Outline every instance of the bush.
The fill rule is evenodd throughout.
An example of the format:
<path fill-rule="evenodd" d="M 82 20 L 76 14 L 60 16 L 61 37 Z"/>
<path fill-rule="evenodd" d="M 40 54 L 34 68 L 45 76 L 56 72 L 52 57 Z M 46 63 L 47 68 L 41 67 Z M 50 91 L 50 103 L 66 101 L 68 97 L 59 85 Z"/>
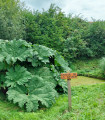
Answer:
<path fill-rule="evenodd" d="M 0 39 L 8 40 L 15 39 L 22 39 L 25 34 L 25 29 L 24 31 L 25 27 L 24 22 L 24 18 L 22 14 L 22 10 L 23 6 L 19 1 L 20 0 L 0 0 Z"/>
<path fill-rule="evenodd" d="M 13 103 L 17 103 L 21 107 L 25 107 L 26 110 L 30 112 L 31 111 L 36 111 L 38 108 L 43 107 L 50 107 L 55 100 L 55 98 L 58 94 L 58 89 L 57 87 L 58 85 L 62 93 L 67 92 L 67 86 L 65 81 L 60 79 L 60 73 L 69 70 L 68 64 L 64 61 L 63 57 L 61 56 L 55 51 L 44 46 L 28 43 L 26 41 L 22 40 L 16 40 L 6 41 L 0 40 L 0 88 L 4 91 L 5 91 L 8 96 L 8 100 L 12 101 Z"/>

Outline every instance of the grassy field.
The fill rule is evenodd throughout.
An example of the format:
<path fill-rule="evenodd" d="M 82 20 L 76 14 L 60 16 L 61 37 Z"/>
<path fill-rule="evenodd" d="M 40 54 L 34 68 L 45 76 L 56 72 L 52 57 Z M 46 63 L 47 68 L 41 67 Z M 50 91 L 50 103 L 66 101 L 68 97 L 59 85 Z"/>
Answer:
<path fill-rule="evenodd" d="M 103 80 L 92 78 L 82 76 L 78 76 L 76 79 L 72 79 L 71 82 L 71 86 L 85 85 L 88 85 L 100 83 L 105 83 L 105 80 Z"/>
<path fill-rule="evenodd" d="M 1 93 L 0 96 L 0 120 L 105 120 L 105 83 L 96 84 L 92 85 L 86 85 L 86 84 L 98 83 L 99 82 L 99 80 L 87 78 L 88 79 L 88 83 L 84 81 L 87 79 L 83 77 L 78 77 L 78 79 L 75 79 L 71 81 L 72 87 L 72 110 L 69 114 L 69 112 L 67 112 L 68 104 L 68 99 L 67 95 L 62 95 L 57 98 L 56 102 L 51 108 L 47 109 L 42 109 L 38 111 L 30 113 L 26 113 L 23 109 L 18 108 L 17 106 L 12 104 L 5 100 L 5 99 Z M 84 83 L 85 85 L 81 85 Z M 77 86 L 75 85 L 79 85 L 81 86 Z M 80 81 L 80 83 L 77 82 Z M 100 81 L 100 82 L 104 82 L 102 81 Z M 93 81 L 92 83 L 90 82 Z"/>

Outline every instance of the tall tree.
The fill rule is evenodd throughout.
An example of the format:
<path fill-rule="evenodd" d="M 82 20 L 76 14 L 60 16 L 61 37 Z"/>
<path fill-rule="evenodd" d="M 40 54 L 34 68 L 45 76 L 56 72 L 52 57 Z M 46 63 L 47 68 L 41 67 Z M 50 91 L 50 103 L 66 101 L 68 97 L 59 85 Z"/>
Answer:
<path fill-rule="evenodd" d="M 20 2 L 20 0 L 0 0 L 0 39 L 9 39 L 7 40 L 16 39 L 23 38 L 24 30 L 23 18 L 22 13 L 22 9 L 23 5 Z"/>

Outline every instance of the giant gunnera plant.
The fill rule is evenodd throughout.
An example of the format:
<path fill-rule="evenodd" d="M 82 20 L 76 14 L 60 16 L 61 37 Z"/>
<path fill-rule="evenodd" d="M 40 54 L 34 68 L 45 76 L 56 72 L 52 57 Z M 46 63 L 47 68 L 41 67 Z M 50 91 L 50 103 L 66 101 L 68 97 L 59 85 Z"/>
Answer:
<path fill-rule="evenodd" d="M 60 79 L 60 73 L 69 70 L 69 69 L 68 65 L 60 54 L 56 51 L 41 45 L 35 45 L 37 44 L 32 45 L 31 43 L 27 43 L 26 41 L 22 40 L 10 40 L 12 41 L 4 40 L 0 40 L 0 88 L 6 95 L 9 101 L 19 105 L 19 107 L 25 108 L 27 112 L 35 111 L 40 108 L 43 107 L 49 107 L 55 102 L 55 98 L 57 97 L 59 92 L 63 92 L 61 93 L 67 92 L 67 86 L 65 81 Z"/>

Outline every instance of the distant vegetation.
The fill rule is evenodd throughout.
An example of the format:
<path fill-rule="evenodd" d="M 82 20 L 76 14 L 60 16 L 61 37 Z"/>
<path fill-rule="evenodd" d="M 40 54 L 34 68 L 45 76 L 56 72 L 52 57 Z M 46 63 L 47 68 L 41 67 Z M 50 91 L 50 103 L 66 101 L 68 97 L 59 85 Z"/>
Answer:
<path fill-rule="evenodd" d="M 97 58 L 93 59 L 81 60 L 77 60 L 71 64 L 71 66 L 72 70 L 78 73 L 78 75 L 90 77 L 102 79 L 105 79 L 105 58 L 99 59 L 95 59 Z"/>
<path fill-rule="evenodd" d="M 25 16 L 26 36 L 26 40 L 31 42 L 34 43 L 41 44 L 54 49 L 58 50 L 68 61 L 72 60 L 73 61 L 76 59 L 81 59 L 94 58 L 101 57 L 105 55 L 105 21 L 95 21 L 91 22 L 91 23 L 79 17 L 72 17 L 71 15 L 67 16 L 61 11 L 61 9 L 52 4 L 49 9 L 48 11 L 44 11 L 41 13 L 37 11 L 36 11 L 33 13 L 29 11 L 25 11 L 24 16 Z"/>
<path fill-rule="evenodd" d="M 98 21 L 94 20 L 91 22 L 89 22 L 81 17 L 77 16 L 73 17 L 69 14 L 68 16 L 64 14 L 61 9 L 53 4 L 51 4 L 50 8 L 46 11 L 41 12 L 37 11 L 32 12 L 31 10 L 25 9 L 25 8 L 22 3 L 19 2 L 19 0 L 10 0 L 6 1 L 2 0 L 0 2 L 0 38 L 5 40 L 6 39 L 10 40 L 15 39 L 23 39 L 34 44 L 40 44 L 54 49 L 58 51 L 69 61 L 73 61 L 76 59 L 84 59 L 101 57 L 105 56 L 105 21 L 102 21 L 98 20 Z"/>
<path fill-rule="evenodd" d="M 22 13 L 23 13 L 22 6 L 22 4 L 20 4 L 19 0 L 0 0 L 0 39 L 4 39 L 4 40 L 8 39 L 9 40 L 23 38 L 23 37 L 25 33 L 24 17 Z"/>

